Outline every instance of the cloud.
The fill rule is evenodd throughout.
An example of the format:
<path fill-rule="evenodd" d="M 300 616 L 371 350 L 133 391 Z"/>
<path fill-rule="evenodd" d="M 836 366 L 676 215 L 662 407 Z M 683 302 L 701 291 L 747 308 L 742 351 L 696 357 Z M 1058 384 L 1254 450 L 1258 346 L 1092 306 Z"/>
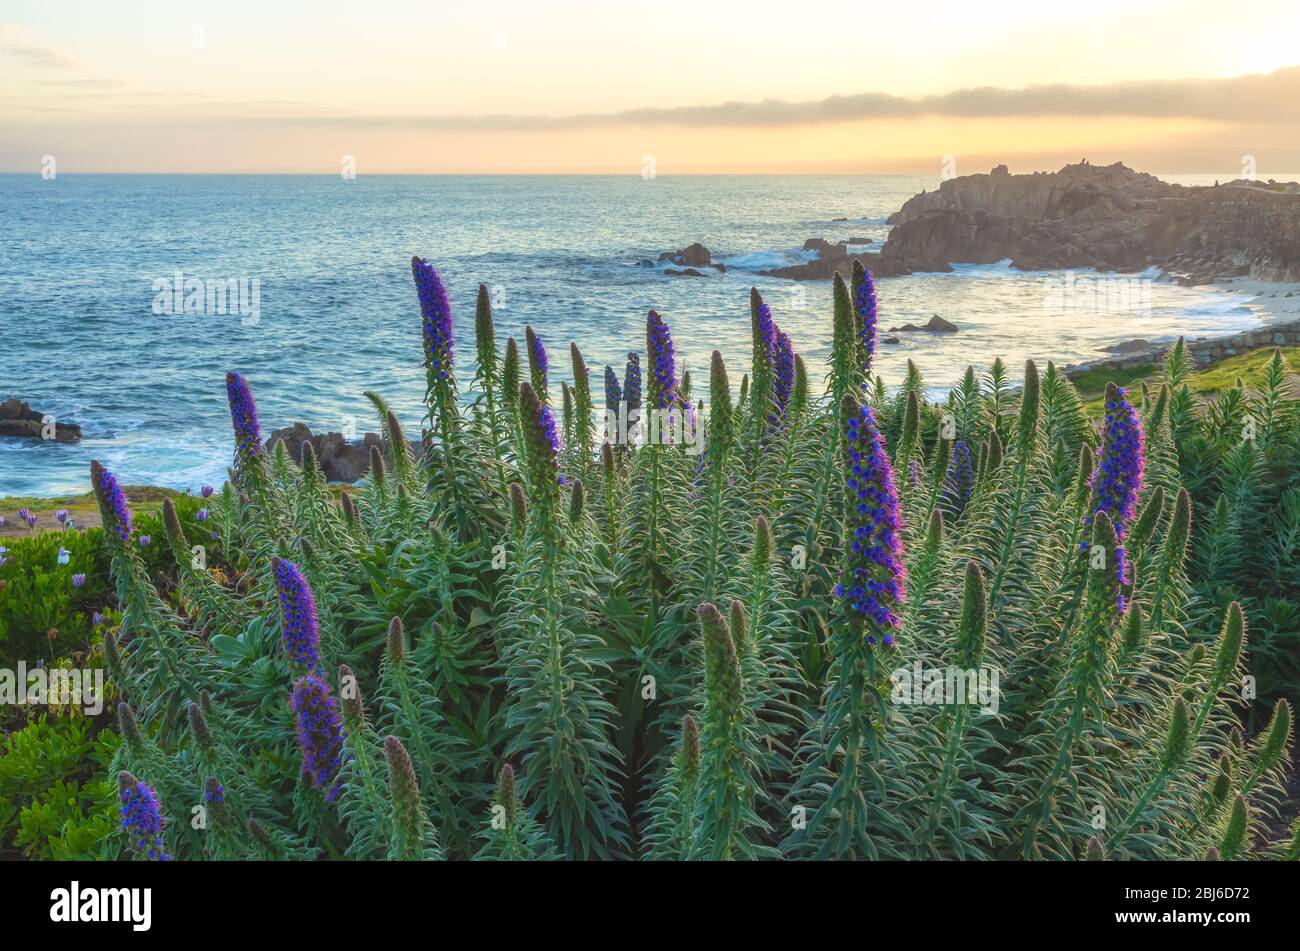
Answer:
<path fill-rule="evenodd" d="M 1053 117 L 1126 117 L 1199 119 L 1234 122 L 1300 122 L 1300 65 L 1267 73 L 1226 78 L 1120 82 L 1095 85 L 1049 84 L 1021 88 L 971 87 L 937 95 L 912 98 L 877 92 L 832 96 L 818 100 L 793 102 L 769 100 L 554 116 L 509 115 L 359 116 L 322 115 L 260 118 L 249 121 L 481 131 L 542 131 L 601 126 L 773 127 L 929 116 L 960 118 Z"/>
<path fill-rule="evenodd" d="M 16 24 L 0 24 L 0 59 L 20 64 L 52 69 L 73 70 L 85 68 L 86 64 L 70 54 L 60 49 L 38 45 L 30 41 L 25 30 Z"/>

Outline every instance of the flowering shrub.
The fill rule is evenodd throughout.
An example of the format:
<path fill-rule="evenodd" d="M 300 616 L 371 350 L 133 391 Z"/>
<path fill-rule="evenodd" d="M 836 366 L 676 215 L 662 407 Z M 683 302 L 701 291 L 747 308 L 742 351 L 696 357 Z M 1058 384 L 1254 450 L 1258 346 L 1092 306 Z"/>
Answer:
<path fill-rule="evenodd" d="M 224 546 L 222 575 L 194 566 L 185 544 L 153 545 L 174 560 L 162 585 L 148 571 L 111 473 L 95 468 L 122 628 L 104 638 L 122 741 L 110 767 L 123 785 L 121 849 L 152 858 L 534 859 L 1295 857 L 1300 840 L 1278 824 L 1292 736 L 1289 702 L 1252 703 L 1245 674 L 1266 677 L 1252 653 L 1252 602 L 1233 580 L 1274 571 L 1278 599 L 1295 590 L 1287 568 L 1230 545 L 1268 480 L 1295 478 L 1300 424 L 1294 400 L 1244 394 L 1220 413 L 1248 414 L 1267 437 L 1207 448 L 1226 426 L 1190 405 L 1176 359 L 1158 392 L 1107 394 L 1107 423 L 1095 433 L 1072 386 L 1053 365 L 1028 364 L 1018 397 L 998 362 L 982 386 L 973 371 L 944 407 L 926 404 L 918 372 L 893 396 L 873 372 L 878 299 L 869 272 L 836 281 L 832 371 L 826 395 L 813 393 L 795 345 L 755 290 L 751 300 L 754 352 L 737 397 L 720 353 L 711 360 L 703 453 L 665 442 L 596 447 L 587 368 L 571 346 L 574 386 L 564 384 L 533 329 L 498 360 L 488 294 L 478 294 L 475 370 L 454 349 L 448 294 L 432 264 L 413 260 L 429 384 L 426 436 L 417 446 L 375 393 L 385 440 L 367 483 L 335 504 L 310 453 L 299 462 L 261 443 L 251 385 L 229 375 L 236 482 L 205 498 L 203 528 Z M 697 412 L 665 315 L 649 312 L 645 353 L 605 372 L 605 409 L 641 409 L 655 409 Z M 1210 485 L 1219 495 L 1212 511 L 1192 499 Z M 1295 542 L 1287 535 L 1267 551 L 1280 560 Z M 1256 715 L 1259 728 L 1243 735 L 1242 714 Z"/>

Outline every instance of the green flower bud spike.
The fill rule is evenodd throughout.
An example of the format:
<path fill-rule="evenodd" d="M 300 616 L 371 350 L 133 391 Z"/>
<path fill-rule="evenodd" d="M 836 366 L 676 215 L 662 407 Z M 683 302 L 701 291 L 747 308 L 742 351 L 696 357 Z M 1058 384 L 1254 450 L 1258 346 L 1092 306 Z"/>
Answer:
<path fill-rule="evenodd" d="M 393 831 L 389 858 L 398 861 L 418 861 L 427 857 L 426 848 L 434 844 L 432 832 L 420 801 L 420 792 L 413 764 L 406 749 L 397 737 L 389 735 L 383 741 L 389 772 L 389 787 L 393 809 Z"/>
<path fill-rule="evenodd" d="M 1219 844 L 1220 853 L 1223 860 L 1232 861 L 1243 855 L 1250 841 L 1250 815 L 1248 805 L 1243 795 L 1239 793 L 1235 798 Z"/>
<path fill-rule="evenodd" d="M 730 605 L 729 622 L 732 638 L 738 652 L 745 652 L 748 635 L 748 616 L 744 604 L 738 599 L 733 599 Z"/>

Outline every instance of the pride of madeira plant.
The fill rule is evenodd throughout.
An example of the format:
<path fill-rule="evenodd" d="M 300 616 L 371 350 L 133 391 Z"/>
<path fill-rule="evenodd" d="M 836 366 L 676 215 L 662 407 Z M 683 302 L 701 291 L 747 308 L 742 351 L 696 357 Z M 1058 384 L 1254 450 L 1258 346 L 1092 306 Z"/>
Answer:
<path fill-rule="evenodd" d="M 456 345 L 451 300 L 436 268 L 419 257 L 411 263 L 422 326 L 427 412 L 416 442 L 380 394 L 369 393 L 384 435 L 365 484 L 335 500 L 308 445 L 299 460 L 263 440 L 251 383 L 233 371 L 226 380 L 235 440 L 230 481 L 213 500 L 206 539 L 187 538 L 173 511 L 165 518 L 174 571 L 162 580 L 145 570 L 127 501 L 111 471 L 92 465 L 122 620 L 103 637 L 123 741 L 109 769 L 119 778 L 120 852 L 144 859 L 443 859 L 1106 858 L 1297 857 L 1300 841 L 1281 810 L 1290 759 L 1295 656 L 1277 636 L 1300 550 L 1300 412 L 1285 392 L 1280 354 L 1264 383 L 1200 410 L 1186 393 L 1187 362 L 1176 350 L 1160 387 L 1139 394 L 1108 387 L 1099 431 L 1059 368 L 1028 363 L 1018 396 L 1000 362 L 931 405 L 915 367 L 893 394 L 874 371 L 878 294 L 869 271 L 835 278 L 830 374 L 819 396 L 790 337 L 756 289 L 750 299 L 753 360 L 741 375 L 713 352 L 705 401 L 694 396 L 665 315 L 648 313 L 644 350 L 603 371 L 604 407 L 596 407 L 583 354 L 570 344 L 571 384 L 534 330 L 498 351 L 489 295 L 479 288 L 473 373 Z M 1276 500 L 1283 513 L 1270 525 L 1260 514 Z"/>

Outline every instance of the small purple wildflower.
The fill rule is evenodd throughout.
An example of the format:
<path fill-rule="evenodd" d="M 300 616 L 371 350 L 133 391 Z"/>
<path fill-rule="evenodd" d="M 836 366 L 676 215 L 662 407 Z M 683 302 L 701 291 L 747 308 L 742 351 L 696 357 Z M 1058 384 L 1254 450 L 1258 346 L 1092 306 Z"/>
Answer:
<path fill-rule="evenodd" d="M 67 509 L 59 509 L 54 514 L 56 521 L 63 525 L 65 525 L 68 519 L 69 513 Z"/>
<path fill-rule="evenodd" d="M 446 289 L 436 268 L 425 259 L 413 256 L 411 266 L 421 309 L 424 352 L 429 369 L 443 380 L 449 379 L 454 366 L 454 335 L 452 311 Z"/>
<path fill-rule="evenodd" d="M 138 539 L 139 546 L 147 548 L 151 545 L 151 536 L 147 535 L 141 535 Z"/>
<path fill-rule="evenodd" d="M 38 517 L 35 513 L 30 513 L 24 518 L 29 529 L 34 528 L 38 521 Z"/>
<path fill-rule="evenodd" d="M 902 555 L 903 523 L 890 460 L 872 410 L 849 396 L 844 400 L 845 447 L 849 469 L 845 477 L 848 560 L 835 593 L 843 602 L 852 616 L 872 622 L 877 629 L 897 628 L 902 622 L 895 608 L 904 601 L 906 575 Z M 868 633 L 868 643 L 875 644 L 874 633 Z"/>
<path fill-rule="evenodd" d="M 208 498 L 214 493 L 214 487 L 208 484 L 203 484 L 200 490 L 200 493 L 203 498 Z"/>
<path fill-rule="evenodd" d="M 78 589 L 84 586 L 86 579 L 86 573 L 75 573 L 72 575 L 71 582 L 73 587 Z"/>
<path fill-rule="evenodd" d="M 206 522 L 209 517 L 209 510 L 206 508 L 201 508 L 196 513 L 196 520 L 201 523 Z"/>
<path fill-rule="evenodd" d="M 338 798 L 342 788 L 337 781 L 343 761 L 344 734 L 337 702 L 326 679 L 315 672 L 299 678 L 295 683 L 290 699 L 290 706 L 295 716 L 297 739 L 303 757 L 302 772 L 308 779 L 312 788 L 326 790 L 326 801 L 332 803 Z"/>
<path fill-rule="evenodd" d="M 98 627 L 103 623 L 104 617 L 102 613 L 98 611 L 92 612 L 92 625 Z"/>
<path fill-rule="evenodd" d="M 158 798 L 153 788 L 128 773 L 119 773 L 121 828 L 127 832 L 136 851 L 151 860 L 167 861 L 171 858 L 164 850 L 163 836 L 164 820 Z"/>
<path fill-rule="evenodd" d="M 91 480 L 101 511 L 102 518 L 105 528 L 110 530 L 124 543 L 129 541 L 132 528 L 131 514 L 125 495 L 114 476 L 97 461 L 91 461 Z"/>
<path fill-rule="evenodd" d="M 277 557 L 272 559 L 273 574 L 278 593 L 281 610 L 283 643 L 286 654 L 293 665 L 312 673 L 318 672 L 320 667 L 319 644 L 319 622 L 313 592 L 296 564 Z"/>

